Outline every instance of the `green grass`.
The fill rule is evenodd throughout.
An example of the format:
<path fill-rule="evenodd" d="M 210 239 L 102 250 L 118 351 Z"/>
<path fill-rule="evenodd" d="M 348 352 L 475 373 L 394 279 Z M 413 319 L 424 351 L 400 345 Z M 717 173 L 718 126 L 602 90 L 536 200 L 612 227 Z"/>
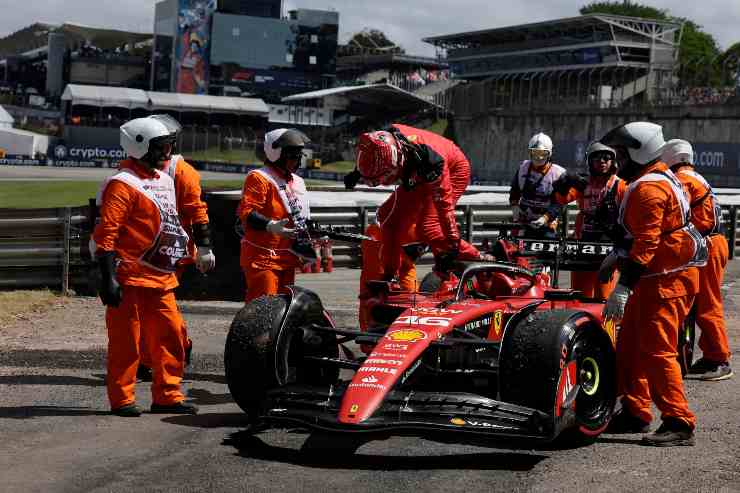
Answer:
<path fill-rule="evenodd" d="M 4 182 L 0 181 L 0 209 L 5 208 L 23 209 L 28 208 L 46 208 L 87 206 L 89 198 L 94 198 L 101 183 L 94 181 L 8 181 Z M 216 189 L 239 190 L 243 187 L 243 180 L 204 180 L 202 184 L 203 190 Z M 324 185 L 337 183 L 320 180 L 306 180 L 307 185 Z"/>
<path fill-rule="evenodd" d="M 243 150 L 244 149 L 224 150 L 219 150 L 217 147 L 202 151 L 190 152 L 183 153 L 188 160 L 222 161 L 238 164 L 255 164 L 260 162 L 253 149 Z"/>
<path fill-rule="evenodd" d="M 434 122 L 427 130 L 438 134 L 439 135 L 444 135 L 448 125 L 448 119 L 439 119 Z"/>

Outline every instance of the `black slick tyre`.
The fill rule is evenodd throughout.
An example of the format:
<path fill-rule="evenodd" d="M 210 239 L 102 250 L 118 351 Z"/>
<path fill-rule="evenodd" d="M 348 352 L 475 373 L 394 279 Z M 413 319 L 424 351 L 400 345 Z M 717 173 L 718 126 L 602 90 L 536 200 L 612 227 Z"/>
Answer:
<path fill-rule="evenodd" d="M 317 343 L 310 345 L 304 343 L 301 316 L 283 322 L 289 300 L 283 296 L 262 296 L 246 304 L 235 316 L 228 334 L 225 347 L 224 360 L 227 385 L 236 403 L 248 414 L 251 422 L 260 415 L 267 391 L 290 383 L 329 384 L 335 382 L 338 376 L 338 368 L 324 366 L 305 360 L 304 356 L 322 356 L 335 357 L 339 354 L 335 337 L 320 337 Z"/>
<path fill-rule="evenodd" d="M 615 353 L 610 339 L 597 322 L 584 313 L 573 310 L 535 311 L 511 327 L 507 327 L 502 344 L 499 366 L 499 388 L 501 400 L 533 408 L 552 415 L 555 420 L 555 434 L 565 431 L 585 437 L 596 436 L 605 429 L 612 415 L 616 397 L 616 372 Z"/>

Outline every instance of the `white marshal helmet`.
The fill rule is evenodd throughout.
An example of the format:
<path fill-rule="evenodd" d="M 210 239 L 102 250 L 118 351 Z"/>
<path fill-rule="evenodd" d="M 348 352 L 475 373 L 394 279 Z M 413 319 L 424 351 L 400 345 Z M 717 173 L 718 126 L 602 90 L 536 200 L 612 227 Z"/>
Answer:
<path fill-rule="evenodd" d="M 281 128 L 265 133 L 263 149 L 267 160 L 273 163 L 277 163 L 282 156 L 282 150 L 285 148 L 294 148 L 298 149 L 304 147 L 311 142 L 307 136 L 298 130 L 292 129 Z"/>
<path fill-rule="evenodd" d="M 528 150 L 544 150 L 548 151 L 551 156 L 553 149 L 553 145 L 552 140 L 549 136 L 541 132 L 534 135 L 530 140 L 528 144 Z"/>
<path fill-rule="evenodd" d="M 144 117 L 131 120 L 120 127 L 120 145 L 130 158 L 142 159 L 149 151 L 151 141 L 158 138 L 171 136 L 170 129 L 161 122 L 153 118 Z"/>
<path fill-rule="evenodd" d="M 665 143 L 663 148 L 661 160 L 670 167 L 674 166 L 680 163 L 694 164 L 694 153 L 692 145 L 688 141 L 681 139 L 672 139 Z"/>
<path fill-rule="evenodd" d="M 601 139 L 601 143 L 615 148 L 620 147 L 624 148 L 628 153 L 630 158 L 633 162 L 643 166 L 660 158 L 662 154 L 665 143 L 661 126 L 650 122 L 641 121 L 628 123 L 615 128 L 610 131 Z"/>

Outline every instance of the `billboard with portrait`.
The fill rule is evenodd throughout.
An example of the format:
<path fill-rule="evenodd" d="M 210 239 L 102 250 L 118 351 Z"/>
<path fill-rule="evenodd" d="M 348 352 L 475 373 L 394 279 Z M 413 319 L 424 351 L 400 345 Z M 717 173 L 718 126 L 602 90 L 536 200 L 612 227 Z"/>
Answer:
<path fill-rule="evenodd" d="M 216 9 L 217 0 L 179 0 L 178 8 L 177 33 L 175 48 L 175 91 L 180 93 L 199 94 L 208 94 L 209 55 L 210 49 L 210 28 L 211 18 Z"/>

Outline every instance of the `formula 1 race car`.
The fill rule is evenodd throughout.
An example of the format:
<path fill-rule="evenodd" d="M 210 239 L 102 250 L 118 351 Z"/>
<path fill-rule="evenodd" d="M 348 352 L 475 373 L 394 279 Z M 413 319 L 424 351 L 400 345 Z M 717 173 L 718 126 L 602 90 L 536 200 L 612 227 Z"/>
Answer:
<path fill-rule="evenodd" d="M 578 292 L 551 288 L 547 277 L 508 262 L 456 264 L 453 273 L 432 292 L 393 292 L 389 283 L 373 282 L 374 296 L 369 308 L 371 323 L 367 332 L 336 326 L 315 293 L 293 285 L 289 295 L 257 298 L 240 310 L 233 320 L 225 346 L 225 374 L 232 397 L 254 423 L 302 425 L 311 428 L 344 432 L 380 431 L 406 433 L 445 431 L 476 433 L 493 437 L 550 441 L 565 434 L 583 438 L 596 437 L 607 427 L 616 401 L 614 326 L 602 320 L 603 304 L 581 300 Z M 365 355 L 346 347 L 350 341 L 366 349 Z"/>

